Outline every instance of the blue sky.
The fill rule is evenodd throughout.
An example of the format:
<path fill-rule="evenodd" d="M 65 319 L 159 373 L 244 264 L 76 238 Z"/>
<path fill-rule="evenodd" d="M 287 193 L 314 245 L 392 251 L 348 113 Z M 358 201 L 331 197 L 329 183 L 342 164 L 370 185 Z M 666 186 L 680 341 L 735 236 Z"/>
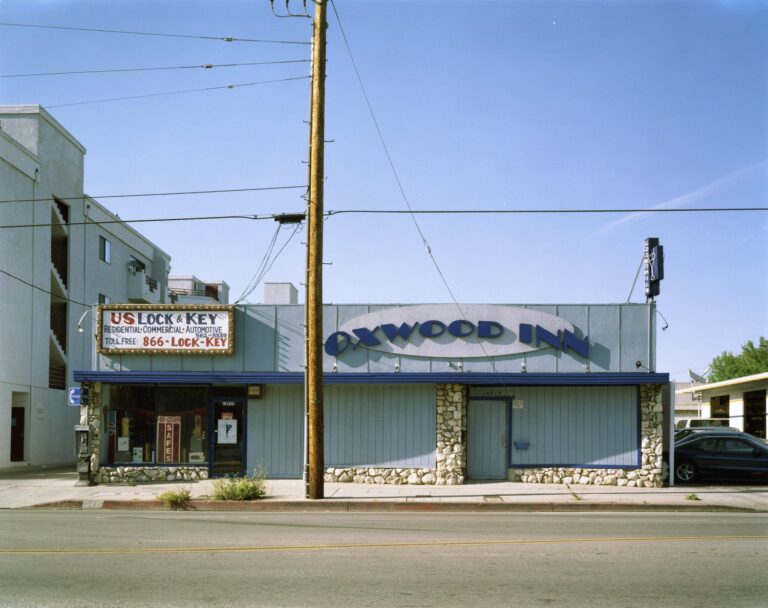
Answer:
<path fill-rule="evenodd" d="M 405 193 L 414 209 L 578 209 L 766 206 L 768 190 L 768 2 L 513 2 L 354 2 L 338 0 L 336 6 Z M 450 286 L 460 303 L 614 303 L 626 301 L 648 236 L 658 236 L 665 248 L 667 273 L 657 305 L 670 326 L 658 335 L 657 369 L 685 381 L 689 367 L 702 373 L 714 356 L 768 333 L 768 213 L 418 216 L 419 223 Z M 308 63 L 262 66 L 0 79 L 0 104 L 41 103 L 86 147 L 86 191 L 93 195 L 306 184 L 308 81 L 300 80 L 213 91 L 61 107 L 68 103 L 306 76 Z M 309 58 L 308 46 L 251 43 L 0 27 L 0 74 L 296 60 Z M 451 298 L 432 264 L 410 217 L 351 214 L 330 217 L 325 223 L 324 300 L 335 303 L 446 302 Z M 309 41 L 310 20 L 274 18 L 266 1 L 0 0 L 0 22 L 248 38 Z M 327 87 L 326 210 L 406 208 L 386 158 L 331 9 L 329 13 Z M 235 299 L 252 277 L 276 228 L 274 221 L 230 221 L 141 225 L 140 230 L 172 255 L 173 272 L 229 281 Z M 300 190 L 277 192 L 103 201 L 124 218 L 301 211 Z M 297 232 L 265 277 L 269 281 L 304 282 L 304 233 Z M 643 301 L 642 276 L 631 301 Z M 280 248 L 291 233 L 283 229 L 277 241 Z M 261 301 L 261 286 L 251 300 Z"/>

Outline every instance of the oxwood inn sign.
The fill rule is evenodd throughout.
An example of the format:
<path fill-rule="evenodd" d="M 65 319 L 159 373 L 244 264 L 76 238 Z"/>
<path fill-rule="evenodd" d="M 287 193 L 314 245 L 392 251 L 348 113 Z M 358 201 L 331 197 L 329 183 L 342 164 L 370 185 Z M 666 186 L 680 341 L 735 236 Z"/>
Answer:
<path fill-rule="evenodd" d="M 567 352 L 571 351 L 585 358 L 589 357 L 589 341 L 587 336 L 580 338 L 575 335 L 575 328 L 569 321 L 548 313 L 528 309 L 497 305 L 449 305 L 417 305 L 372 312 L 347 321 L 324 342 L 327 355 L 342 357 L 347 353 L 362 348 L 410 357 L 447 358 L 476 358 L 514 355 L 551 347 Z"/>
<path fill-rule="evenodd" d="M 420 358 L 482 358 L 515 355 L 551 347 L 566 353 L 571 352 L 587 359 L 589 355 L 589 340 L 587 336 L 578 337 L 572 323 L 558 316 L 540 311 L 501 305 L 455 305 L 442 304 L 403 306 L 365 314 L 346 321 L 325 340 L 325 350 L 328 355 L 342 358 L 347 354 L 362 348 L 400 356 Z M 103 305 L 99 306 L 97 339 L 100 354 L 211 354 L 232 355 L 234 345 L 234 307 L 217 305 Z"/>

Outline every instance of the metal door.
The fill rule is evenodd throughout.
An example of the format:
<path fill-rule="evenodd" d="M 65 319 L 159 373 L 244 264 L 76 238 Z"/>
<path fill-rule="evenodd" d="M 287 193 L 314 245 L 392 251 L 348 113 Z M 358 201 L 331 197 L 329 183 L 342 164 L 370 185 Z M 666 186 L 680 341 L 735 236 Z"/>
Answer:
<path fill-rule="evenodd" d="M 11 407 L 11 431 L 10 460 L 13 462 L 20 462 L 24 460 L 24 442 L 25 420 L 25 407 Z"/>
<path fill-rule="evenodd" d="M 470 479 L 507 479 L 507 412 L 508 406 L 506 400 L 470 400 L 468 412 L 467 443 L 468 450 L 467 473 Z"/>
<path fill-rule="evenodd" d="M 244 454 L 245 438 L 244 399 L 240 398 L 227 397 L 225 398 L 214 398 L 211 410 L 213 415 L 210 452 L 210 458 L 211 476 L 240 475 L 244 473 Z"/>

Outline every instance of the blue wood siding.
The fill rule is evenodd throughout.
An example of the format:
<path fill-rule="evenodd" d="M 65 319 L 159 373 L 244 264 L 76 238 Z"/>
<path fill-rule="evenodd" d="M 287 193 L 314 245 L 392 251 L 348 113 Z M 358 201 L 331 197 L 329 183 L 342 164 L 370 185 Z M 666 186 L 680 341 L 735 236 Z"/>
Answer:
<path fill-rule="evenodd" d="M 594 372 L 638 372 L 634 362 L 639 361 L 647 368 L 654 369 L 655 355 L 652 345 L 654 308 L 652 304 L 627 304 L 623 305 L 510 305 L 515 308 L 526 308 L 560 316 L 574 324 L 578 337 L 589 336 L 590 352 L 588 361 L 572 352 L 565 353 L 552 347 L 529 353 L 490 358 L 464 359 L 464 371 L 476 373 L 509 372 L 518 374 L 524 361 L 528 372 L 556 373 L 581 372 L 586 364 Z M 302 372 L 304 363 L 304 310 L 302 305 L 248 305 L 235 308 L 234 352 L 232 356 L 112 355 L 96 354 L 95 369 L 105 371 L 159 371 Z M 323 370 L 331 373 L 334 363 L 341 373 L 394 373 L 397 364 L 401 373 L 438 373 L 455 371 L 455 361 L 443 358 L 421 359 L 359 348 L 349 350 L 338 358 L 323 354 Z M 324 333 L 326 338 L 347 321 L 374 311 L 396 309 L 399 305 L 324 305 L 323 310 Z"/>
<path fill-rule="evenodd" d="M 294 385 L 269 385 L 265 387 L 263 399 L 249 400 L 248 406 L 247 468 L 250 474 L 255 468 L 263 467 L 267 478 L 302 478 L 303 463 L 303 387 Z"/>
<path fill-rule="evenodd" d="M 483 400 L 483 392 L 491 391 L 494 396 L 507 396 L 511 414 L 510 429 L 509 463 L 511 467 L 560 466 L 608 467 L 639 467 L 639 416 L 638 391 L 636 387 L 620 386 L 616 387 L 510 387 L 503 389 L 473 389 L 473 400 Z"/>
<path fill-rule="evenodd" d="M 401 385 L 354 385 L 350 386 L 326 386 L 324 410 L 325 426 L 325 466 L 346 467 L 426 468 L 435 467 L 436 423 L 435 401 L 436 393 L 434 385 L 405 386 Z"/>
<path fill-rule="evenodd" d="M 514 467 L 536 466 L 540 465 L 561 466 L 638 467 L 639 451 L 638 389 L 634 387 L 519 387 L 512 390 L 511 427 L 510 464 Z M 516 447 L 515 442 L 528 444 L 527 450 Z M 519 405 L 522 400 L 522 407 L 514 407 L 515 402 Z"/>

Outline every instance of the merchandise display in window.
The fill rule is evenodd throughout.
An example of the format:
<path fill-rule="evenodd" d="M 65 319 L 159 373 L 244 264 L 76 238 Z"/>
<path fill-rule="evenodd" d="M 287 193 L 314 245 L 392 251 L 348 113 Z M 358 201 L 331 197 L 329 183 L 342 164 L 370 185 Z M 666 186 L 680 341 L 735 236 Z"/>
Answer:
<path fill-rule="evenodd" d="M 115 385 L 109 388 L 109 397 L 105 405 L 106 443 L 105 464 L 208 464 L 208 445 L 207 422 L 209 414 L 210 387 L 170 387 Z"/>

